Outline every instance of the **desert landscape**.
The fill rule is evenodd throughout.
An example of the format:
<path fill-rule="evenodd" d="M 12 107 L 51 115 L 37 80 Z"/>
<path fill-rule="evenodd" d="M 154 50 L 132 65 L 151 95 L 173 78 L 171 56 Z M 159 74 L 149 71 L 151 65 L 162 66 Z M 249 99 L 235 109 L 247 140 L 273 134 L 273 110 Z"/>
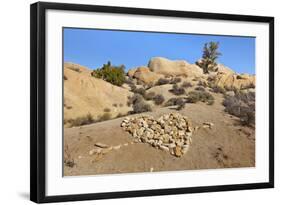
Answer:
<path fill-rule="evenodd" d="M 89 68 L 73 63 L 64 63 L 64 175 L 66 176 L 147 172 L 205 169 L 255 167 L 255 75 L 239 73 L 224 65 L 203 57 L 192 64 L 184 60 L 172 60 L 162 57 L 153 57 L 148 60 L 148 64 L 126 70 L 123 65 L 112 65 L 110 61 L 97 69 Z"/>

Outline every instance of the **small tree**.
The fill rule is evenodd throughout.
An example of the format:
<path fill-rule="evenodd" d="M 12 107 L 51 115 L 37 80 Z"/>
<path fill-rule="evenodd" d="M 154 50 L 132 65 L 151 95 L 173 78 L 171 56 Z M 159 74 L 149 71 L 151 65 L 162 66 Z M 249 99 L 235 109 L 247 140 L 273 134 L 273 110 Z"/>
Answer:
<path fill-rule="evenodd" d="M 217 64 L 216 62 L 217 58 L 222 54 L 219 52 L 218 53 L 219 43 L 220 42 L 212 42 L 212 41 L 208 43 L 205 43 L 203 49 L 203 53 L 202 58 L 200 62 L 196 62 L 198 63 L 196 64 L 202 68 L 204 73 L 209 73 L 210 70 L 214 70 L 214 72 L 217 68 Z"/>

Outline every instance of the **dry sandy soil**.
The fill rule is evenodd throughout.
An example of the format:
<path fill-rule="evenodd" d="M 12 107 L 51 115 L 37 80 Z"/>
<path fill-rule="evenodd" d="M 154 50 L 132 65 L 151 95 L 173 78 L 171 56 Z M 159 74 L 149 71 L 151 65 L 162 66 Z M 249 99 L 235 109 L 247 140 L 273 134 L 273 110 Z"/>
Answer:
<path fill-rule="evenodd" d="M 215 98 L 215 103 L 210 106 L 203 103 L 187 104 L 183 110 L 177 111 L 171 107 L 158 108 L 152 113 L 144 113 L 157 117 L 165 113 L 178 112 L 190 118 L 194 126 L 201 126 L 205 122 L 211 122 L 215 125 L 211 128 L 201 128 L 193 133 L 192 138 L 192 144 L 188 152 L 183 156 L 178 158 L 164 151 L 155 148 L 145 143 L 133 143 L 133 137 L 119 126 L 124 118 L 120 118 L 79 127 L 67 128 L 64 129 L 64 135 L 65 155 L 70 156 L 74 161 L 74 167 L 64 166 L 64 176 L 125 173 L 138 172 L 183 170 L 202 169 L 207 169 L 243 167 L 251 167 L 255 166 L 255 133 L 253 128 L 244 127 L 239 124 L 237 118 L 226 113 L 222 104 L 223 96 L 219 94 L 212 93 Z M 112 150 L 103 155 L 99 154 L 90 155 L 88 151 L 92 150 L 97 142 L 104 143 L 111 146 L 122 145 L 120 149 L 116 150 Z M 124 146 L 127 142 L 128 146 Z"/>

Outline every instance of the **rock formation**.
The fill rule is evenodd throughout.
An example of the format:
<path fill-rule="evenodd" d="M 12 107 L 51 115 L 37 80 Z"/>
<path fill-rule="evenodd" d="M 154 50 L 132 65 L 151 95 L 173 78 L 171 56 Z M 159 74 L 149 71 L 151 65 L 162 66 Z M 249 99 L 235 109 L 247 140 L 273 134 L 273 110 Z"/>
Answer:
<path fill-rule="evenodd" d="M 65 63 L 64 68 L 64 120 L 87 116 L 85 115 L 90 114 L 95 118 L 104 114 L 105 109 L 111 110 L 108 112 L 114 117 L 119 114 L 125 114 L 132 109 L 127 106 L 127 102 L 128 96 L 132 96 L 132 93 L 126 89 L 113 85 L 101 79 L 96 78 L 91 76 L 91 70 L 85 67 L 76 64 L 70 63 Z M 113 106 L 115 103 L 118 107 Z"/>
<path fill-rule="evenodd" d="M 203 73 L 201 68 L 193 64 L 189 64 L 188 62 L 181 60 L 172 61 L 168 59 L 160 57 L 154 57 L 149 61 L 148 66 L 151 71 L 156 73 L 168 76 L 179 76 L 194 77 L 198 77 L 202 75 Z"/>
<path fill-rule="evenodd" d="M 148 83 L 152 83 L 156 82 L 159 78 L 164 77 L 163 75 L 155 73 L 156 72 L 151 72 L 148 67 L 142 66 L 134 70 L 130 70 L 128 73 L 129 77 L 133 72 L 133 77 L 140 80 L 145 83 L 148 84 Z M 130 71 L 130 75 L 129 73 Z"/>
<path fill-rule="evenodd" d="M 242 74 L 241 75 L 233 73 L 227 73 L 229 74 L 222 73 L 218 73 L 215 77 L 214 82 L 218 87 L 222 87 L 227 89 L 230 90 L 237 89 L 241 89 L 254 88 L 255 86 L 255 77 L 254 75 Z"/>

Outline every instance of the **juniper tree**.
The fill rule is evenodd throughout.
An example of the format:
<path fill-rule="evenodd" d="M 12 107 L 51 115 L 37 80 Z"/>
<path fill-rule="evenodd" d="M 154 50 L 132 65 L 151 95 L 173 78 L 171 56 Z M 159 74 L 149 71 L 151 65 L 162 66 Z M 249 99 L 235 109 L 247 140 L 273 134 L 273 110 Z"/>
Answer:
<path fill-rule="evenodd" d="M 217 65 L 216 61 L 217 59 L 221 54 L 222 53 L 218 52 L 219 42 L 214 42 L 210 41 L 212 42 L 206 43 L 204 44 L 203 51 L 202 59 L 199 65 L 203 70 L 204 73 L 209 73 L 210 70 L 216 70 Z"/>

